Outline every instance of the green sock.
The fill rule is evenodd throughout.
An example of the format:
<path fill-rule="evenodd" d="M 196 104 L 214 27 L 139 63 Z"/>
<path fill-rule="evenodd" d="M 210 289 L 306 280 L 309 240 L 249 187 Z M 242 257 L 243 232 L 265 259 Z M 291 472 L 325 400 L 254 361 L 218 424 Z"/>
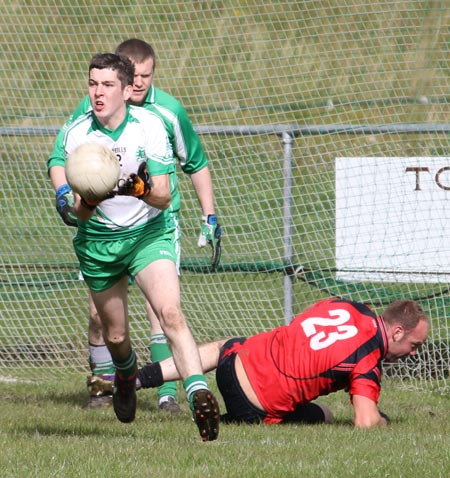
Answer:
<path fill-rule="evenodd" d="M 120 378 L 125 379 L 130 379 L 137 374 L 138 369 L 137 364 L 137 359 L 134 350 L 131 350 L 129 357 L 123 361 L 118 361 L 113 359 L 114 364 L 116 368 L 116 372 Z"/>
<path fill-rule="evenodd" d="M 204 375 L 191 375 L 183 381 L 183 385 L 186 391 L 187 397 L 191 407 L 191 409 L 193 408 L 192 401 L 193 396 L 195 391 L 203 389 L 209 389 L 207 385 L 206 379 Z"/>
<path fill-rule="evenodd" d="M 153 334 L 150 339 L 150 350 L 152 362 L 159 362 L 163 360 L 172 356 L 172 354 L 166 337 L 162 334 Z M 171 382 L 166 382 L 158 388 L 158 398 L 166 396 L 171 396 L 176 398 L 177 394 L 177 385 L 175 381 L 169 381 Z"/>

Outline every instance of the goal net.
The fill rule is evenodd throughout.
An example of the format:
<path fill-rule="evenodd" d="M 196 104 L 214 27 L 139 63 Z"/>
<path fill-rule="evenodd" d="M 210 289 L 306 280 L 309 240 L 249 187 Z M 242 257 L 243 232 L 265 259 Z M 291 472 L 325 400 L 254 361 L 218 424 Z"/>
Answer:
<path fill-rule="evenodd" d="M 201 212 L 188 177 L 179 172 L 179 185 L 182 198 L 182 306 L 197 341 L 251 334 L 285 323 L 312 302 L 333 295 L 369 303 L 378 314 L 395 298 L 418 299 L 431 318 L 431 332 L 428 342 L 417 356 L 389 368 L 387 373 L 405 386 L 446 391 L 449 386 L 450 224 L 449 77 L 449 10 L 447 1 L 260 1 L 255 0 L 210 2 L 186 1 L 17 1 L 12 5 L 0 4 L 1 78 L 0 147 L 1 200 L 0 269 L 0 377 L 49 378 L 67 370 L 88 372 L 87 329 L 87 289 L 80 277 L 71 241 L 74 230 L 63 225 L 54 207 L 54 196 L 45 167 L 56 133 L 87 90 L 87 66 L 93 53 L 111 51 L 127 37 L 143 38 L 158 52 L 154 84 L 181 100 L 200 135 L 211 165 L 219 220 L 223 227 L 223 262 L 215 273 L 209 269 L 209 251 L 197 248 Z M 148 361 L 149 329 L 141 293 L 133 286 L 129 287 L 132 339 L 141 361 Z"/>

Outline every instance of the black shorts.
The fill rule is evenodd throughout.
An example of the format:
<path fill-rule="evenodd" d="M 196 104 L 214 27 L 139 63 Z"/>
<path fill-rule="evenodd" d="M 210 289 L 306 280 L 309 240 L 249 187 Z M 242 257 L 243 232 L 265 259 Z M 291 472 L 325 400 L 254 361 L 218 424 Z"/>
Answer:
<path fill-rule="evenodd" d="M 221 348 L 216 374 L 216 379 L 219 390 L 225 402 L 227 413 L 221 417 L 221 421 L 225 423 L 246 423 L 253 424 L 263 422 L 267 414 L 266 412 L 259 409 L 250 402 L 244 393 L 237 379 L 235 368 L 236 353 L 228 351 L 237 342 L 243 344 L 247 339 L 241 337 L 228 340 Z M 324 413 L 321 407 L 314 403 L 298 404 L 295 410 L 284 414 L 283 419 L 281 423 L 298 423 L 309 424 L 324 423 L 325 419 Z"/>
<path fill-rule="evenodd" d="M 216 379 L 219 390 L 225 402 L 227 413 L 221 417 L 221 422 L 246 423 L 254 424 L 262 422 L 267 413 L 254 406 L 246 397 L 239 383 L 236 375 L 235 366 L 236 353 L 230 353 L 229 350 L 235 342 L 244 343 L 246 339 L 241 337 L 228 340 L 221 348 L 218 365 L 216 371 Z"/>

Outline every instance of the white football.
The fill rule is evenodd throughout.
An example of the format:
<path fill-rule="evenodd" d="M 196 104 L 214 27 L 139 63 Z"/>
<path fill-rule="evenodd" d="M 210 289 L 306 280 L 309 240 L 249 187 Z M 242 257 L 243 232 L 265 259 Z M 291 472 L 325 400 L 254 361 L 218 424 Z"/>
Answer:
<path fill-rule="evenodd" d="M 120 166 L 118 158 L 111 149 L 103 145 L 95 143 L 86 143 L 76 148 L 69 156 L 66 162 L 65 169 L 66 179 L 72 190 L 80 194 L 83 198 L 96 200 L 103 199 L 116 187 L 120 173 Z"/>

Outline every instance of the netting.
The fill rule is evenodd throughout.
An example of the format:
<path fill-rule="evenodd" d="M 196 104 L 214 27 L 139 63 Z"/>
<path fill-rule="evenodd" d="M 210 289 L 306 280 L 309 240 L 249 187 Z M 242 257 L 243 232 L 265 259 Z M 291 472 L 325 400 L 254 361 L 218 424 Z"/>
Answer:
<path fill-rule="evenodd" d="M 449 162 L 449 9 L 446 0 L 438 1 L 240 1 L 203 2 L 193 1 L 59 1 L 18 1 L 11 5 L 0 5 L 0 77 L 3 87 L 0 93 L 1 215 L 0 258 L 0 376 L 51 376 L 70 369 L 87 370 L 87 289 L 78 278 L 78 269 L 71 243 L 72 230 L 64 226 L 54 208 L 54 196 L 45 168 L 56 132 L 87 91 L 87 66 L 93 53 L 113 50 L 118 43 L 129 37 L 143 38 L 154 46 L 158 57 L 154 84 L 180 99 L 201 135 L 213 175 L 218 215 L 223 227 L 223 255 L 220 270 L 210 273 L 207 253 L 196 246 L 201 213 L 188 178 L 178 173 L 182 202 L 182 306 L 198 342 L 233 335 L 247 335 L 284 323 L 313 301 L 333 294 L 371 303 L 378 313 L 392 300 L 409 296 L 420 301 L 432 318 L 430 340 L 418 356 L 389 370 L 407 386 L 448 389 L 449 371 L 449 231 L 447 166 Z M 142 361 L 148 358 L 148 325 L 141 296 L 135 286 L 130 288 L 132 337 Z M 374 158 L 392 158 L 392 169 Z M 359 158 L 359 167 L 341 158 Z M 429 168 L 418 173 L 404 171 L 408 168 Z"/>

